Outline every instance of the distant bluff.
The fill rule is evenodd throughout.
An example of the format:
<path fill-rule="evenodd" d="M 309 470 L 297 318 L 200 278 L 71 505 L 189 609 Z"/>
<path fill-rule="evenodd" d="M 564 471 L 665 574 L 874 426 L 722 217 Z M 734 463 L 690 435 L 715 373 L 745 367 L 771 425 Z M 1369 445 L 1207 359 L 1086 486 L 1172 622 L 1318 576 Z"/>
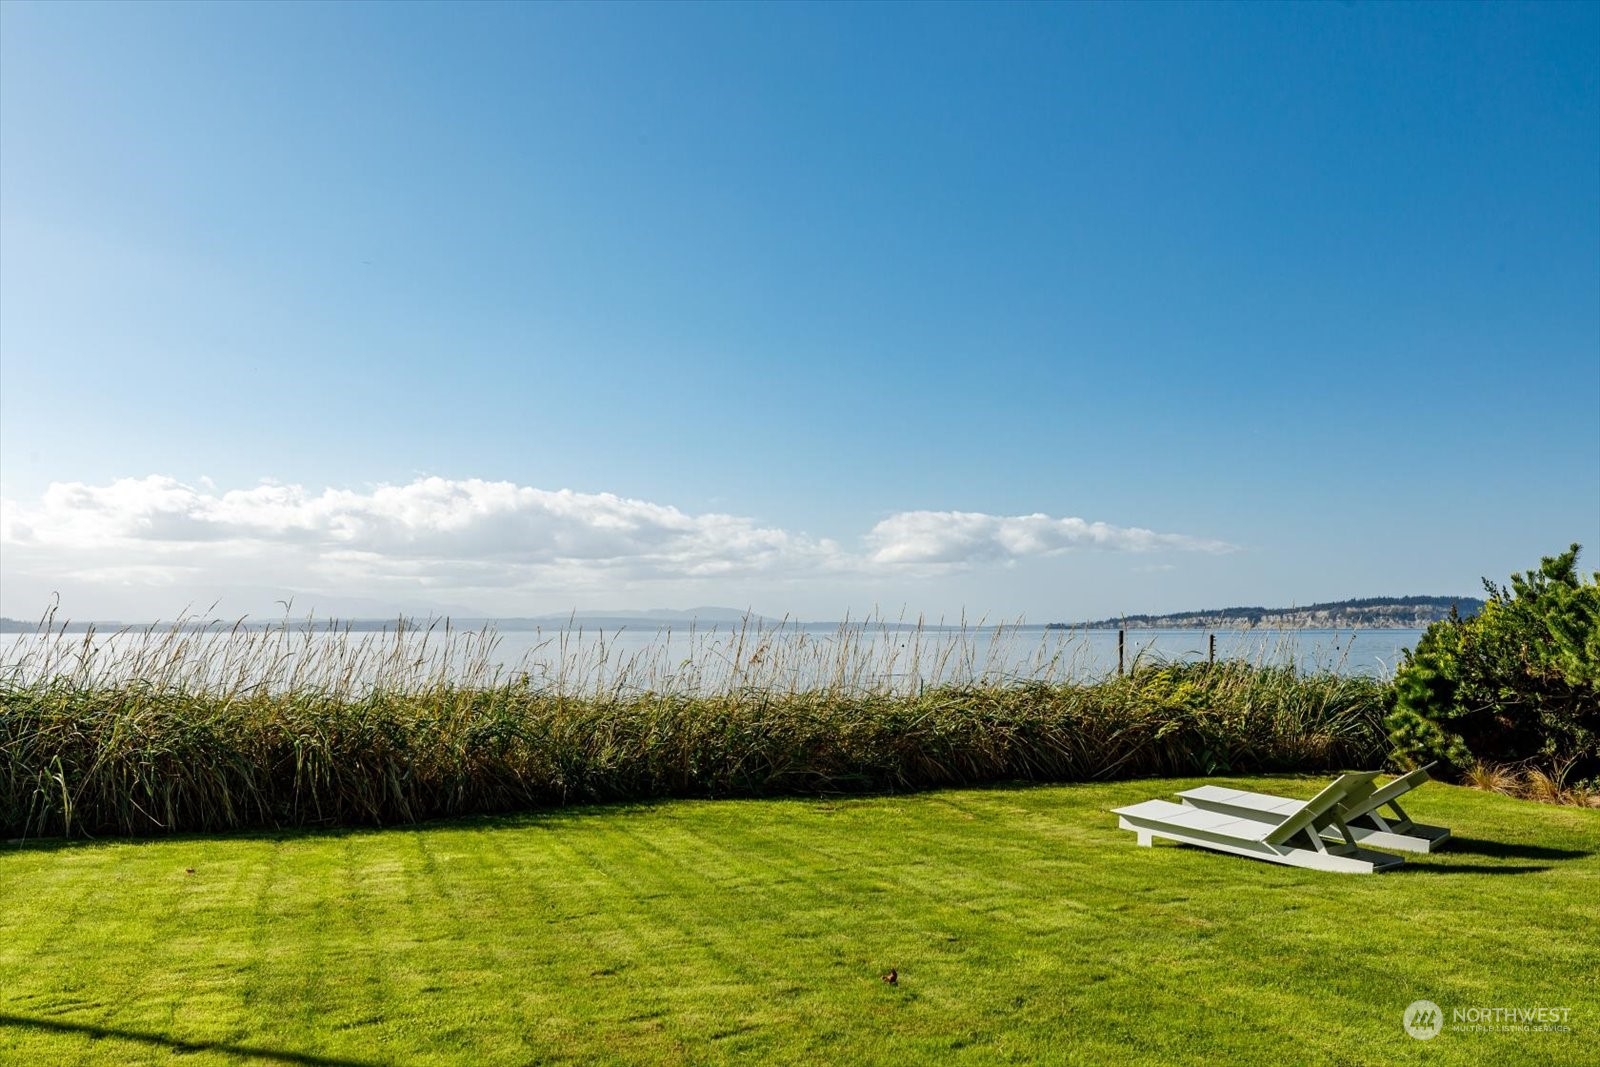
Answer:
<path fill-rule="evenodd" d="M 1239 607 L 1159 615 L 1129 615 L 1078 623 L 1052 623 L 1049 628 L 1064 629 L 1243 629 L 1258 628 L 1281 629 L 1405 629 L 1426 627 L 1429 623 L 1449 617 L 1453 608 L 1463 616 L 1475 615 L 1484 605 L 1483 599 L 1460 596 L 1410 596 L 1394 598 L 1366 598 L 1282 608 Z"/>

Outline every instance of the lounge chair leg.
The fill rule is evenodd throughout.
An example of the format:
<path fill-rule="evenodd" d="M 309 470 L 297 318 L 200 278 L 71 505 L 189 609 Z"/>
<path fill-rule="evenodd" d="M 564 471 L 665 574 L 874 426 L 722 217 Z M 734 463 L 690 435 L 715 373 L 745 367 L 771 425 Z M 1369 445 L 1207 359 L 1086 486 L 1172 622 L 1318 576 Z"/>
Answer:
<path fill-rule="evenodd" d="M 1152 834 L 1140 830 L 1137 834 L 1137 845 L 1144 847 L 1152 847 L 1153 843 Z"/>

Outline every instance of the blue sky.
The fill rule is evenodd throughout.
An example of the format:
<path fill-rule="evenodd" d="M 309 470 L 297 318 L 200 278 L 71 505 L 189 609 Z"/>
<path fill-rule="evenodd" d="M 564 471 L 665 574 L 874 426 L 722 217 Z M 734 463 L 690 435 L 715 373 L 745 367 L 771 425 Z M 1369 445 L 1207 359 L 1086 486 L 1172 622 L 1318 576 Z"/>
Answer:
<path fill-rule="evenodd" d="M 344 614 L 429 609 L 491 614 L 723 604 L 814 619 L 870 611 L 1049 619 L 1410 593 L 1468 593 L 1578 539 L 1600 566 L 1600 5 L 45 5 L 12 1 L 0 21 L 0 613 L 33 617 L 53 591 L 73 618 L 169 616 L 187 606 L 270 614 L 274 598 Z"/>

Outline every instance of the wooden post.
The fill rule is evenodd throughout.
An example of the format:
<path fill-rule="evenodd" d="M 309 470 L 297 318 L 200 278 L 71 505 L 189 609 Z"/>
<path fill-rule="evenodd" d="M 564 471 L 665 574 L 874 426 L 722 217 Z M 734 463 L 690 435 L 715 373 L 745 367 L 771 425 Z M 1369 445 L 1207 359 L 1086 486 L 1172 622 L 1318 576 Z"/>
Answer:
<path fill-rule="evenodd" d="M 1118 634 L 1118 674 L 1120 678 L 1124 673 L 1125 629 L 1119 629 Z"/>
<path fill-rule="evenodd" d="M 1215 654 L 1216 644 L 1215 633 L 1208 635 L 1208 663 L 1214 664 L 1215 660 Z"/>

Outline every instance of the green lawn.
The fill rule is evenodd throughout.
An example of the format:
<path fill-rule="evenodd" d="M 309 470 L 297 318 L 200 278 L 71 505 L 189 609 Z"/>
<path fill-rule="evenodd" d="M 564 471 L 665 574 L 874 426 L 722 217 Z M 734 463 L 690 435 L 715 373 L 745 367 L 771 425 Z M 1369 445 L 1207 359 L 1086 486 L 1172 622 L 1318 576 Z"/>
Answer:
<path fill-rule="evenodd" d="M 1415 797 L 1413 816 L 1454 828 L 1454 844 L 1395 873 L 1359 877 L 1294 869 L 1166 844 L 1141 850 L 1106 809 L 1198 783 L 1174 780 L 984 789 L 846 800 L 693 801 L 583 809 L 398 829 L 0 847 L 0 1061 L 9 1063 L 252 1062 L 308 1063 L 775 1062 L 1590 1063 L 1600 1056 L 1600 811 L 1544 806 L 1432 783 Z M 1419 998 L 1455 1007 L 1567 1007 L 1569 1032 L 1445 1033 L 1424 1043 L 1403 1032 L 1402 1009 Z M 1325 778 L 1220 780 L 1309 797 Z"/>

